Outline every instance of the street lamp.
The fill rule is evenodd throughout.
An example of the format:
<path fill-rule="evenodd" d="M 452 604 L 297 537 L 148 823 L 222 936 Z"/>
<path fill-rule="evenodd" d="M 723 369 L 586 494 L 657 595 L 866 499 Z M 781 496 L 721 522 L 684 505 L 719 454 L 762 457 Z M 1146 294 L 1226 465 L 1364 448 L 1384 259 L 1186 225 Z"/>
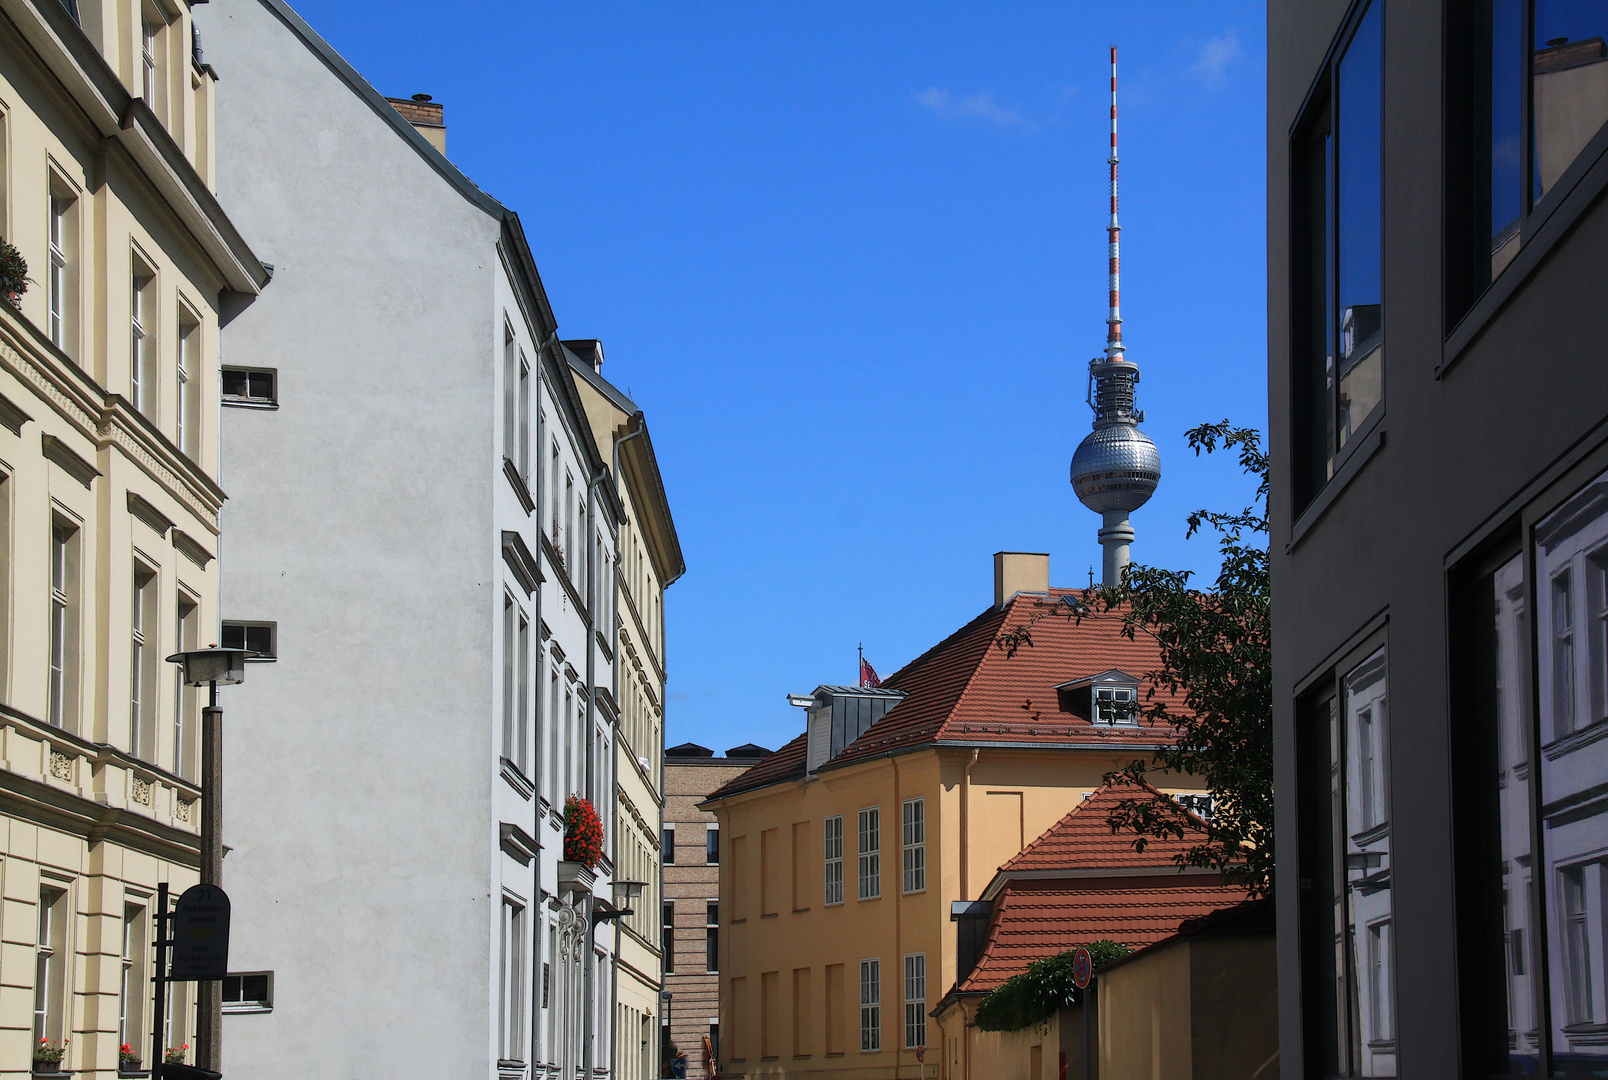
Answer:
<path fill-rule="evenodd" d="M 246 649 L 212 647 L 205 649 L 178 652 L 165 659 L 180 666 L 184 684 L 194 687 L 209 686 L 209 704 L 202 712 L 200 883 L 221 886 L 223 847 L 221 833 L 222 740 L 221 724 L 222 712 L 217 699 L 217 685 L 236 685 L 244 682 L 244 662 L 259 655 Z M 198 983 L 198 1028 L 196 1040 L 196 1063 L 202 1068 L 221 1072 L 221 1024 L 222 984 L 219 980 Z"/>
<path fill-rule="evenodd" d="M 616 880 L 611 883 L 611 889 L 614 904 L 619 910 L 619 915 L 627 915 L 635 913 L 629 906 L 630 902 L 640 897 L 646 883 L 642 881 L 628 880 Z"/>

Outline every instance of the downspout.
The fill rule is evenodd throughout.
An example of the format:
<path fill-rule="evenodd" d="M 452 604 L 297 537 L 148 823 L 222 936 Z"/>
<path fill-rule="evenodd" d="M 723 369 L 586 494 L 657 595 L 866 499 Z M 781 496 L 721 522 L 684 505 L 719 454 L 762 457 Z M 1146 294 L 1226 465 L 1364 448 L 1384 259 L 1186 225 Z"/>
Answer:
<path fill-rule="evenodd" d="M 611 1069 L 616 1076 L 619 1072 L 618 1031 L 619 1009 L 618 989 L 619 975 L 619 959 L 622 942 L 622 918 L 615 918 L 614 923 L 614 944 L 611 974 L 611 1007 L 610 1025 L 612 1062 Z M 640 423 L 643 413 L 639 410 L 627 423 L 636 425 L 636 429 L 623 437 L 614 439 L 612 469 L 612 477 L 619 486 L 620 445 L 641 435 L 645 429 Z M 618 817 L 618 793 L 617 782 L 611 786 L 612 810 L 615 822 L 613 837 L 613 864 L 617 873 L 620 866 L 619 850 L 620 828 Z M 617 527 L 614 538 L 615 602 L 611 609 L 618 610 L 617 601 L 621 550 L 620 531 Z M 617 707 L 619 703 L 620 661 L 617 640 L 614 645 L 615 659 L 611 672 L 612 688 Z M 619 733 L 615 731 L 615 757 L 617 762 Z M 661 808 L 661 836 L 662 832 L 662 812 Z"/>

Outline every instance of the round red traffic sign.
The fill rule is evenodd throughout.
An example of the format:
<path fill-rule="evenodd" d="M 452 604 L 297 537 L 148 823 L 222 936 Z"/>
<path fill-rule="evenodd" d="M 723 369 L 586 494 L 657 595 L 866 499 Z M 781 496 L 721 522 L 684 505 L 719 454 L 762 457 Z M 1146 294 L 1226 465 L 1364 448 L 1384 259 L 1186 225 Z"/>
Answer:
<path fill-rule="evenodd" d="M 1080 989 L 1087 988 L 1092 979 L 1092 956 L 1087 948 L 1081 947 L 1074 953 L 1073 966 L 1073 979 L 1076 986 Z"/>

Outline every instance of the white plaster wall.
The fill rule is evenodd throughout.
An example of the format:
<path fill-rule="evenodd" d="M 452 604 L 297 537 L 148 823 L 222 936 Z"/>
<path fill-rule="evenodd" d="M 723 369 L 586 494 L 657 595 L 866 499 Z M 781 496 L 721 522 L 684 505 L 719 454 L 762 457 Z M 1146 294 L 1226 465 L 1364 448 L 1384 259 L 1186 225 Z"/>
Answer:
<path fill-rule="evenodd" d="M 495 950 L 501 864 L 493 804 L 498 706 L 494 642 L 504 580 L 493 508 L 498 472 L 499 356 L 495 293 L 497 222 L 462 196 L 258 0 L 217 0 L 196 10 L 208 60 L 219 72 L 217 173 L 221 199 L 276 277 L 261 299 L 223 330 L 223 363 L 278 368 L 278 411 L 223 410 L 223 617 L 277 620 L 280 660 L 249 667 L 247 685 L 226 690 L 225 886 L 235 902 L 231 968 L 275 972 L 274 1011 L 225 1017 L 225 1069 L 233 1080 L 295 1074 L 332 1080 L 491 1076 L 495 1023 Z"/>

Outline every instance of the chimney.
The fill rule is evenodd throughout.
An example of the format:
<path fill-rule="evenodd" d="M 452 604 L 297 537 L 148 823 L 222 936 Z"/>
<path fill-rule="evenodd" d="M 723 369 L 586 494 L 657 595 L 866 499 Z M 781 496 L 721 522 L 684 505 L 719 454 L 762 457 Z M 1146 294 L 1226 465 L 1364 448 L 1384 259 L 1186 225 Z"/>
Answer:
<path fill-rule="evenodd" d="M 1017 593 L 1046 593 L 1049 589 L 1049 555 L 1044 553 L 1000 552 L 994 553 L 994 607 L 1003 607 Z"/>
<path fill-rule="evenodd" d="M 601 341 L 597 339 L 566 339 L 561 343 L 579 358 L 585 362 L 596 372 L 600 373 L 604 358 Z"/>
<path fill-rule="evenodd" d="M 410 99 L 385 98 L 401 116 L 406 120 L 440 152 L 445 154 L 444 106 L 434 102 L 430 94 L 416 94 Z"/>

